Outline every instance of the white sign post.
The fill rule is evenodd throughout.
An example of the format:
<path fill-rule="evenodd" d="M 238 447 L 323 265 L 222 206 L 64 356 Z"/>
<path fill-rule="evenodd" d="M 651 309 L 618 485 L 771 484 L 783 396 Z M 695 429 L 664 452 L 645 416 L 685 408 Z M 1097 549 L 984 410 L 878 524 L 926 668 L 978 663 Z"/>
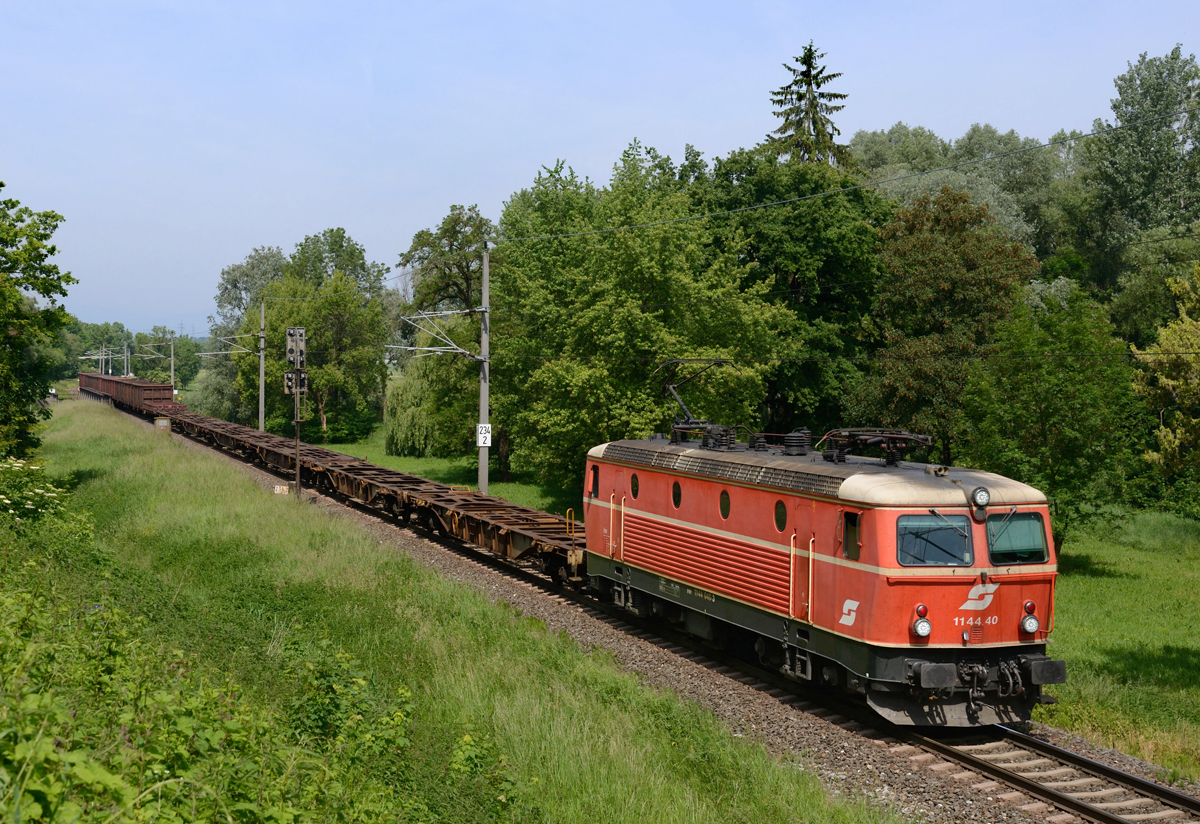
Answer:
<path fill-rule="evenodd" d="M 490 447 L 492 439 L 492 424 L 477 424 L 476 431 L 477 447 L 480 448 Z"/>

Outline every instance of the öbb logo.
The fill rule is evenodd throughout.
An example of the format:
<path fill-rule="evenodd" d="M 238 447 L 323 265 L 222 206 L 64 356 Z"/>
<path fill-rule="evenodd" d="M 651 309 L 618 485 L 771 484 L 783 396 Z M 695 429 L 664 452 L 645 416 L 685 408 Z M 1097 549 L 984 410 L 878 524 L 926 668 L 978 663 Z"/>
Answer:
<path fill-rule="evenodd" d="M 1000 583 L 994 583 L 990 584 L 980 584 L 973 587 L 969 592 L 967 601 L 958 609 L 963 610 L 980 611 L 986 609 L 992 602 L 994 593 L 998 588 Z"/>
<path fill-rule="evenodd" d="M 847 599 L 844 603 L 841 617 L 839 620 L 839 624 L 850 626 L 853 625 L 856 619 L 856 611 L 859 606 L 859 601 Z"/>

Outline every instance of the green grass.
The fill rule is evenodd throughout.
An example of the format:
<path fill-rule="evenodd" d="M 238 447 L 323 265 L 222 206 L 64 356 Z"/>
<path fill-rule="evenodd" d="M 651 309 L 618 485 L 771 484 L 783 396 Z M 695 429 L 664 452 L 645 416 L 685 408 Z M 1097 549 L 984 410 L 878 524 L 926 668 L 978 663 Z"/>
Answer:
<path fill-rule="evenodd" d="M 248 687 L 255 700 L 282 705 L 295 687 L 280 650 L 314 651 L 323 637 L 362 660 L 382 701 L 404 683 L 414 691 L 412 770 L 435 801 L 457 765 L 479 758 L 502 766 L 526 801 L 527 820 L 597 822 L 879 821 L 885 815 L 826 798 L 818 783 L 789 760 L 773 758 L 757 745 L 737 739 L 708 713 L 675 697 L 648 690 L 601 652 L 581 650 L 571 639 L 432 572 L 348 522 L 262 491 L 239 469 L 202 449 L 188 449 L 98 404 L 66 403 L 56 408 L 43 451 L 53 475 L 73 473 L 77 487 L 73 504 L 93 513 L 100 549 L 116 560 L 112 576 L 75 583 L 102 593 L 118 607 L 146 617 L 145 630 L 155 642 L 199 656 L 200 663 L 230 674 Z M 438 821 L 494 820 L 492 811 L 467 807 L 438 811 Z M 479 752 L 463 748 L 466 732 Z"/>
<path fill-rule="evenodd" d="M 376 465 L 415 475 L 440 483 L 469 486 L 473 489 L 478 489 L 478 460 L 474 457 L 455 459 L 399 457 L 385 454 L 383 426 L 378 426 L 366 440 L 353 443 L 337 443 L 324 445 L 329 449 L 368 460 Z M 572 508 L 577 519 L 581 517 L 582 489 L 566 490 L 542 485 L 527 479 L 508 482 L 490 481 L 488 493 L 517 504 L 549 512 L 565 515 L 568 508 Z"/>
<path fill-rule="evenodd" d="M 1200 523 L 1169 514 L 1142 512 L 1112 530 L 1077 537 L 1066 543 L 1060 560 L 1052 654 L 1068 662 L 1068 683 L 1051 688 L 1060 701 L 1039 711 L 1040 720 L 1078 733 L 1095 741 L 1141 757 L 1194 780 L 1200 777 Z"/>

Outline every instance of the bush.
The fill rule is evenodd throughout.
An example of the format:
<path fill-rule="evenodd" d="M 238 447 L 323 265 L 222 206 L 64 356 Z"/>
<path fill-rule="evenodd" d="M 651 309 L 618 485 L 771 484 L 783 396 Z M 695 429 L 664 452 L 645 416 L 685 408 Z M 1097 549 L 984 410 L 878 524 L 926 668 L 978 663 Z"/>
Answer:
<path fill-rule="evenodd" d="M 46 482 L 39 467 L 11 458 L 0 464 L 0 499 L 10 503 L 0 518 L 0 816 L 7 820 L 34 822 L 230 821 L 427 820 L 427 807 L 407 771 L 408 727 L 413 710 L 411 695 L 404 687 L 389 701 L 371 701 L 368 679 L 350 655 L 321 643 L 307 656 L 291 651 L 298 684 L 288 714 L 266 707 L 228 678 L 201 666 L 180 651 L 160 649 L 147 636 L 143 619 L 132 617 L 106 603 L 80 602 L 61 593 L 56 582 L 72 564 L 89 565 L 84 577 L 110 578 L 112 564 L 95 550 L 90 519 L 65 509 L 66 491 Z"/>
<path fill-rule="evenodd" d="M 0 461 L 0 526 L 19 531 L 23 531 L 45 518 L 54 516 L 62 510 L 66 492 L 47 480 L 40 466 L 30 461 L 10 457 Z"/>

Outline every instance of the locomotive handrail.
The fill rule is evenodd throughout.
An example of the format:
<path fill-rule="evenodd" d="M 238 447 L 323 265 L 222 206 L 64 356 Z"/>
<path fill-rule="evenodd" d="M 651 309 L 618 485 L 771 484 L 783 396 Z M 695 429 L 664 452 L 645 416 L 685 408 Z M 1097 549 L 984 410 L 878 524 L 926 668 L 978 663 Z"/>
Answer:
<path fill-rule="evenodd" d="M 794 588 L 796 544 L 797 534 L 794 529 L 790 539 L 789 564 L 789 605 L 788 612 L 789 618 L 795 617 L 794 598 Z"/>
<path fill-rule="evenodd" d="M 809 543 L 809 563 L 808 576 L 809 580 L 808 587 L 806 607 L 806 619 L 810 624 L 815 625 L 812 606 L 813 594 L 813 573 L 815 565 L 814 551 L 815 543 L 815 534 L 813 534 Z"/>
<path fill-rule="evenodd" d="M 620 541 L 620 560 L 623 560 L 623 545 L 625 525 L 625 506 L 626 496 L 623 495 L 621 505 L 621 519 L 620 526 L 621 524 Z"/>
<path fill-rule="evenodd" d="M 609 545 L 609 558 L 612 559 L 615 557 L 615 491 L 610 496 L 610 504 L 609 508 L 610 514 Z"/>

